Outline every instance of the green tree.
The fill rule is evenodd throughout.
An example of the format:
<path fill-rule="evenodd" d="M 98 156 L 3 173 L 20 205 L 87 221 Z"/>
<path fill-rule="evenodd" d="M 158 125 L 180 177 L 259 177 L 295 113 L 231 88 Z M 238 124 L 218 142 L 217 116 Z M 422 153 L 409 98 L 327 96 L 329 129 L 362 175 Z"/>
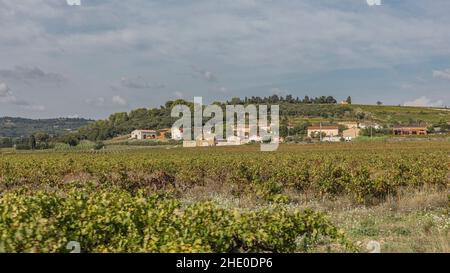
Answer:
<path fill-rule="evenodd" d="M 61 140 L 62 142 L 67 144 L 71 146 L 77 146 L 79 142 L 79 140 L 75 134 L 67 134 L 63 136 Z"/>
<path fill-rule="evenodd" d="M 348 104 L 352 104 L 352 100 L 351 96 L 348 96 L 346 100 L 346 101 Z"/>
<path fill-rule="evenodd" d="M 38 132 L 35 134 L 35 138 L 36 142 L 41 143 L 45 143 L 49 141 L 50 139 L 50 137 L 48 133 L 44 132 Z"/>
<path fill-rule="evenodd" d="M 36 149 L 36 139 L 34 135 L 31 135 L 29 138 L 29 146 L 30 146 L 32 150 Z"/>

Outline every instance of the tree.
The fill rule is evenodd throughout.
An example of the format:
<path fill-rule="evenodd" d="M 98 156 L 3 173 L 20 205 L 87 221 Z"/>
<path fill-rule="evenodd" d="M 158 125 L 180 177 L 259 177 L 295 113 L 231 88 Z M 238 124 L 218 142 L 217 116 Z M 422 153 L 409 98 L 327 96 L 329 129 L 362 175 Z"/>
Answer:
<path fill-rule="evenodd" d="M 377 104 L 379 106 L 381 106 L 383 103 L 381 101 L 377 101 L 376 105 Z"/>
<path fill-rule="evenodd" d="M 280 125 L 279 130 L 279 135 L 284 138 L 288 136 L 288 127 L 284 125 Z"/>
<path fill-rule="evenodd" d="M 100 142 L 96 142 L 94 146 L 94 150 L 99 150 L 103 149 L 105 145 L 104 144 L 103 142 L 99 141 Z"/>
<path fill-rule="evenodd" d="M 347 96 L 349 97 L 346 99 L 346 101 L 348 104 L 352 104 L 352 100 L 351 96 Z"/>
<path fill-rule="evenodd" d="M 63 136 L 62 141 L 63 142 L 69 145 L 70 146 L 77 146 L 79 142 L 78 138 L 73 134 L 68 134 Z"/>
<path fill-rule="evenodd" d="M 29 138 L 29 146 L 30 146 L 32 150 L 36 149 L 36 139 L 34 135 L 31 135 Z"/>
<path fill-rule="evenodd" d="M 0 138 L 0 148 L 8 148 L 13 147 L 13 142 L 11 138 Z"/>
<path fill-rule="evenodd" d="M 241 104 L 241 101 L 239 97 L 233 97 L 231 100 L 230 104 L 233 105 L 237 105 Z"/>
<path fill-rule="evenodd" d="M 328 96 L 325 101 L 326 101 L 327 104 L 333 104 L 337 103 L 336 99 L 334 97 L 330 96 Z"/>
<path fill-rule="evenodd" d="M 39 143 L 45 143 L 49 141 L 50 137 L 48 133 L 44 132 L 39 132 L 35 134 L 35 140 Z"/>

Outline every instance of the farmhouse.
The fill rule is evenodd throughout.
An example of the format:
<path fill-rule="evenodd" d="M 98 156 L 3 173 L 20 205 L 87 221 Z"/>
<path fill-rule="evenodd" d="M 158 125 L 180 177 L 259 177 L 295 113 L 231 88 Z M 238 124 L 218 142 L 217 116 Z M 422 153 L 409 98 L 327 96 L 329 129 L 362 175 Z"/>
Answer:
<path fill-rule="evenodd" d="M 360 131 L 362 131 L 358 128 L 351 128 L 344 130 L 342 136 L 345 140 L 350 141 L 356 138 L 360 135 Z"/>
<path fill-rule="evenodd" d="M 131 134 L 130 140 L 131 139 L 143 140 L 148 139 L 156 139 L 157 137 L 157 132 L 154 130 L 134 130 Z"/>
<path fill-rule="evenodd" d="M 182 140 L 183 138 L 183 128 L 172 128 L 171 131 L 171 138 L 175 140 Z"/>
<path fill-rule="evenodd" d="M 358 128 L 359 126 L 358 127 L 358 122 L 350 121 L 344 121 L 342 122 L 338 122 L 338 124 L 344 126 L 349 129 L 354 128 Z"/>
<path fill-rule="evenodd" d="M 326 137 L 335 137 L 339 136 L 339 127 L 335 125 L 318 125 L 314 126 L 309 126 L 307 129 L 307 133 L 309 137 L 316 137 L 320 136 L 320 134 L 324 135 Z"/>
<path fill-rule="evenodd" d="M 363 129 L 372 128 L 377 130 L 382 129 L 382 126 L 376 123 L 361 123 L 360 125 L 359 123 L 359 128 Z"/>
<path fill-rule="evenodd" d="M 166 140 L 171 134 L 171 130 L 170 128 L 166 128 L 164 129 L 158 130 L 158 134 L 157 139 L 160 140 Z"/>
<path fill-rule="evenodd" d="M 393 134 L 396 135 L 427 135 L 427 129 L 426 127 L 410 126 L 408 127 L 394 127 L 393 130 Z"/>
<path fill-rule="evenodd" d="M 193 141 L 187 140 L 183 141 L 183 147 L 186 148 L 193 148 L 197 146 L 197 142 L 195 141 Z"/>

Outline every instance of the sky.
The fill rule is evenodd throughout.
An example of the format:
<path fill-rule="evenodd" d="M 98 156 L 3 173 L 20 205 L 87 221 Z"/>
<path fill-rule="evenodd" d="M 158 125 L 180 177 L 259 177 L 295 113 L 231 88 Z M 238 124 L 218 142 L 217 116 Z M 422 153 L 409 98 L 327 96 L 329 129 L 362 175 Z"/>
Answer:
<path fill-rule="evenodd" d="M 228 99 L 232 97 L 280 95 L 309 96 L 333 95 L 340 101 L 351 95 L 354 103 L 375 104 L 378 100 L 386 104 L 420 106 L 450 106 L 450 0 L 382 0 L 380 5 L 368 5 L 367 0 L 130 0 L 0 0 L 0 116 L 16 116 L 34 118 L 66 117 L 105 118 L 115 112 L 129 111 L 141 107 L 157 107 L 166 101 L 181 98 L 192 101 L 194 96 L 202 96 L 205 103 Z"/>

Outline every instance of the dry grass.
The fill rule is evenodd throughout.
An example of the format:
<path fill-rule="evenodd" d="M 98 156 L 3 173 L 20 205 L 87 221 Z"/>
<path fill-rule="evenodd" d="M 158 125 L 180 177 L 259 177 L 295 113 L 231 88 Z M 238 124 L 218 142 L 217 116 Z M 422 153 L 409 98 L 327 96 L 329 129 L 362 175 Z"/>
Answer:
<path fill-rule="evenodd" d="M 378 241 L 381 245 L 382 252 L 429 252 L 433 253 L 437 252 L 450 253 L 450 210 L 448 200 L 448 191 L 435 188 L 425 188 L 420 190 L 404 190 L 396 196 L 388 197 L 386 201 L 375 206 L 367 207 L 363 206 L 357 207 L 350 205 L 347 199 L 339 199 L 331 203 L 315 203 L 315 208 L 328 212 L 329 216 L 336 225 L 344 229 L 352 241 L 360 246 L 362 251 L 366 251 L 365 247 L 370 240 Z"/>
<path fill-rule="evenodd" d="M 423 188 L 419 190 L 404 189 L 395 196 L 390 196 L 376 205 L 370 206 L 357 205 L 349 198 L 345 196 L 338 197 L 333 200 L 312 198 L 313 194 L 288 192 L 291 201 L 289 205 L 294 209 L 300 209 L 309 208 L 322 211 L 328 214 L 329 218 L 339 227 L 343 229 L 351 240 L 360 247 L 360 251 L 367 252 L 366 246 L 369 241 L 374 240 L 380 243 L 382 252 L 405 252 L 416 253 L 429 252 L 433 253 L 437 252 L 450 253 L 450 219 L 449 194 L 447 190 L 436 188 Z M 192 188 L 183 193 L 182 200 L 188 202 L 211 200 L 216 202 L 227 208 L 236 207 L 250 209 L 267 205 L 253 195 L 244 195 L 237 197 L 232 190 L 222 184 L 211 181 L 205 185 Z M 321 246 L 313 251 L 324 252 L 333 251 L 329 247 Z"/>

